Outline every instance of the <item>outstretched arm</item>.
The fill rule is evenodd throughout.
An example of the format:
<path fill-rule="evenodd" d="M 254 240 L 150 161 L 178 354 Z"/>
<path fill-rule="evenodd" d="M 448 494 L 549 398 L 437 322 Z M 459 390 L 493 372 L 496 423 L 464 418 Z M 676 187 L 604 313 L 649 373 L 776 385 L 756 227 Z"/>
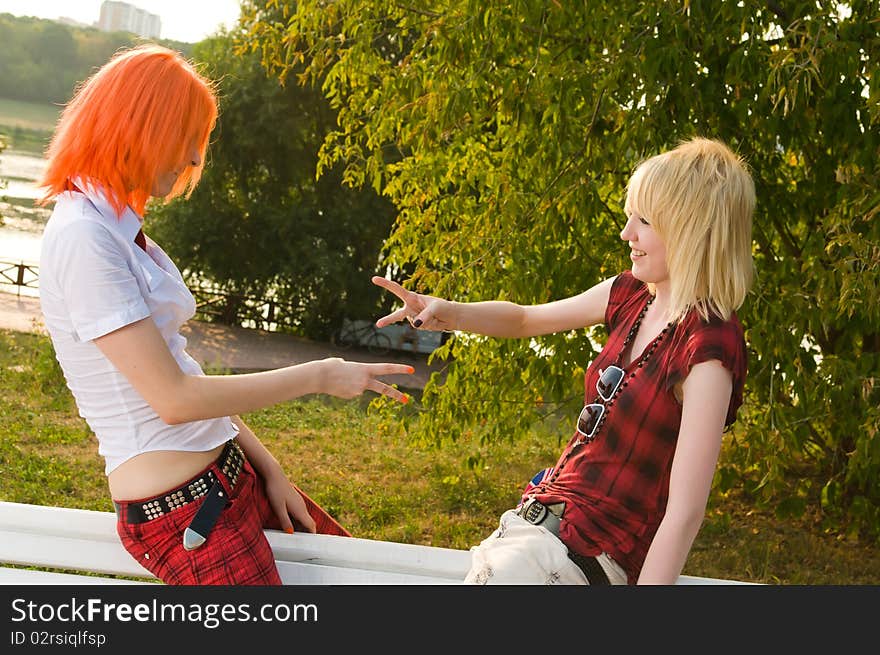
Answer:
<path fill-rule="evenodd" d="M 528 337 L 592 326 L 603 322 L 614 277 L 607 279 L 578 295 L 561 300 L 543 304 L 526 306 L 504 301 L 491 301 L 468 303 L 459 303 L 409 291 L 396 282 L 374 275 L 373 283 L 393 293 L 404 303 L 403 307 L 378 320 L 375 325 L 382 327 L 408 318 L 416 328 L 448 331 L 457 330 L 497 337 Z"/>
<path fill-rule="evenodd" d="M 95 339 L 95 343 L 102 352 L 144 398 L 166 423 L 175 424 L 201 419 L 242 414 L 312 393 L 322 393 L 350 399 L 368 390 L 383 394 L 402 402 L 409 401 L 406 395 L 378 379 L 382 375 L 414 373 L 412 366 L 390 363 L 356 363 L 337 358 L 329 358 L 258 373 L 225 376 L 187 375 L 181 370 L 152 319 L 148 317 Z"/>
<path fill-rule="evenodd" d="M 710 360 L 694 365 L 682 386 L 683 402 L 681 425 L 671 471 L 669 494 L 666 511 L 650 547 L 637 584 L 674 584 L 681 573 L 694 540 L 703 521 L 710 489 L 721 446 L 722 432 L 732 390 L 732 374 L 717 360 Z"/>

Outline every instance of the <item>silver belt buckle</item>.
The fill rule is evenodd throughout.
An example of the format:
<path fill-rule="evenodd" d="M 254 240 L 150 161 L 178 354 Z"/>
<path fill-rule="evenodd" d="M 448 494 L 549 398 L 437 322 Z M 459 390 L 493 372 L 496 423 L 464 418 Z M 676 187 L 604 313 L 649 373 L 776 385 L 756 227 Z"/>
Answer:
<path fill-rule="evenodd" d="M 534 525 L 539 525 L 545 520 L 548 510 L 546 506 L 536 499 L 532 498 L 527 501 L 522 514 L 523 518 Z"/>

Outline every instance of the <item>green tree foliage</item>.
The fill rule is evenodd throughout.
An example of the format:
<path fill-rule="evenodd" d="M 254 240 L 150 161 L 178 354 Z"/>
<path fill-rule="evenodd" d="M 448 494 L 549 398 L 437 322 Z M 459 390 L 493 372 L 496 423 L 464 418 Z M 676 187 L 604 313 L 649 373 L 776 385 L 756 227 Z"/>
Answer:
<path fill-rule="evenodd" d="M 754 237 L 757 283 L 741 313 L 751 350 L 746 402 L 724 450 L 716 490 L 743 483 L 785 513 L 821 505 L 832 526 L 854 526 L 880 536 L 880 379 L 880 133 L 880 12 L 877 1 L 724 2 L 456 0 L 413 2 L 378 0 L 302 0 L 245 6 L 250 46 L 261 50 L 265 66 L 279 77 L 319 83 L 339 113 L 339 128 L 326 137 L 321 166 L 343 163 L 348 184 L 370 184 L 396 203 L 401 216 L 386 244 L 388 265 L 416 267 L 412 287 L 461 300 L 506 298 L 522 303 L 539 303 L 574 294 L 628 266 L 625 247 L 619 240 L 625 182 L 638 161 L 695 134 L 723 139 L 748 160 L 759 192 Z M 559 438 L 567 439 L 582 399 L 582 375 L 604 335 L 600 329 L 530 340 L 454 339 L 447 346 L 455 361 L 444 384 L 437 379 L 426 389 L 421 427 L 433 439 L 469 434 L 512 441 L 537 420 L 560 417 Z"/>
<path fill-rule="evenodd" d="M 333 170 L 316 180 L 317 153 L 325 134 L 335 126 L 335 114 L 318 91 L 292 85 L 283 88 L 275 78 L 267 76 L 258 56 L 236 56 L 231 37 L 220 36 L 197 43 L 192 56 L 204 65 L 207 76 L 219 82 L 220 116 L 208 154 L 208 164 L 199 186 L 189 199 L 151 207 L 150 230 L 188 274 L 215 282 L 232 297 L 272 298 L 284 308 L 285 320 L 296 325 L 296 331 L 308 337 L 327 337 L 344 317 L 371 318 L 378 312 L 382 295 L 368 280 L 377 269 L 379 251 L 393 221 L 393 205 L 370 190 L 363 191 L 346 188 Z M 224 320 L 238 322 L 245 308 L 233 301 Z"/>
<path fill-rule="evenodd" d="M 66 25 L 49 20 L 0 14 L 0 97 L 26 101 L 64 103 L 68 101 L 76 85 L 85 79 L 122 47 L 130 47 L 143 40 L 127 32 L 102 32 L 95 28 L 83 28 Z M 188 54 L 190 45 L 162 39 L 159 43 Z"/>

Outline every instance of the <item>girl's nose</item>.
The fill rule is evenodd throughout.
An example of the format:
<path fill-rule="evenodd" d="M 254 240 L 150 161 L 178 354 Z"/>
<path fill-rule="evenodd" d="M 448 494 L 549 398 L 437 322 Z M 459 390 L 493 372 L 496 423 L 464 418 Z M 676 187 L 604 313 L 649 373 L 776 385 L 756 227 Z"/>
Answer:
<path fill-rule="evenodd" d="M 628 217 L 624 227 L 620 233 L 620 238 L 625 241 L 633 240 L 631 237 L 633 236 L 631 228 L 632 219 Z"/>

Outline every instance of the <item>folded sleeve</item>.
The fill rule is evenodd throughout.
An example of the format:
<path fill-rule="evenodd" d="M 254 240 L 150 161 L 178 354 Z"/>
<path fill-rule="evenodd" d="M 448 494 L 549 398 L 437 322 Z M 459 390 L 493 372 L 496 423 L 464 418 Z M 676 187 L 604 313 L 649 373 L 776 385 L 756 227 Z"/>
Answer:
<path fill-rule="evenodd" d="M 737 319 L 705 325 L 689 336 L 684 349 L 683 368 L 680 378 L 685 379 L 692 368 L 698 364 L 706 361 L 717 360 L 732 373 L 732 393 L 725 424 L 729 426 L 735 421 L 737 411 L 742 403 L 747 364 L 747 351 L 742 328 Z"/>

